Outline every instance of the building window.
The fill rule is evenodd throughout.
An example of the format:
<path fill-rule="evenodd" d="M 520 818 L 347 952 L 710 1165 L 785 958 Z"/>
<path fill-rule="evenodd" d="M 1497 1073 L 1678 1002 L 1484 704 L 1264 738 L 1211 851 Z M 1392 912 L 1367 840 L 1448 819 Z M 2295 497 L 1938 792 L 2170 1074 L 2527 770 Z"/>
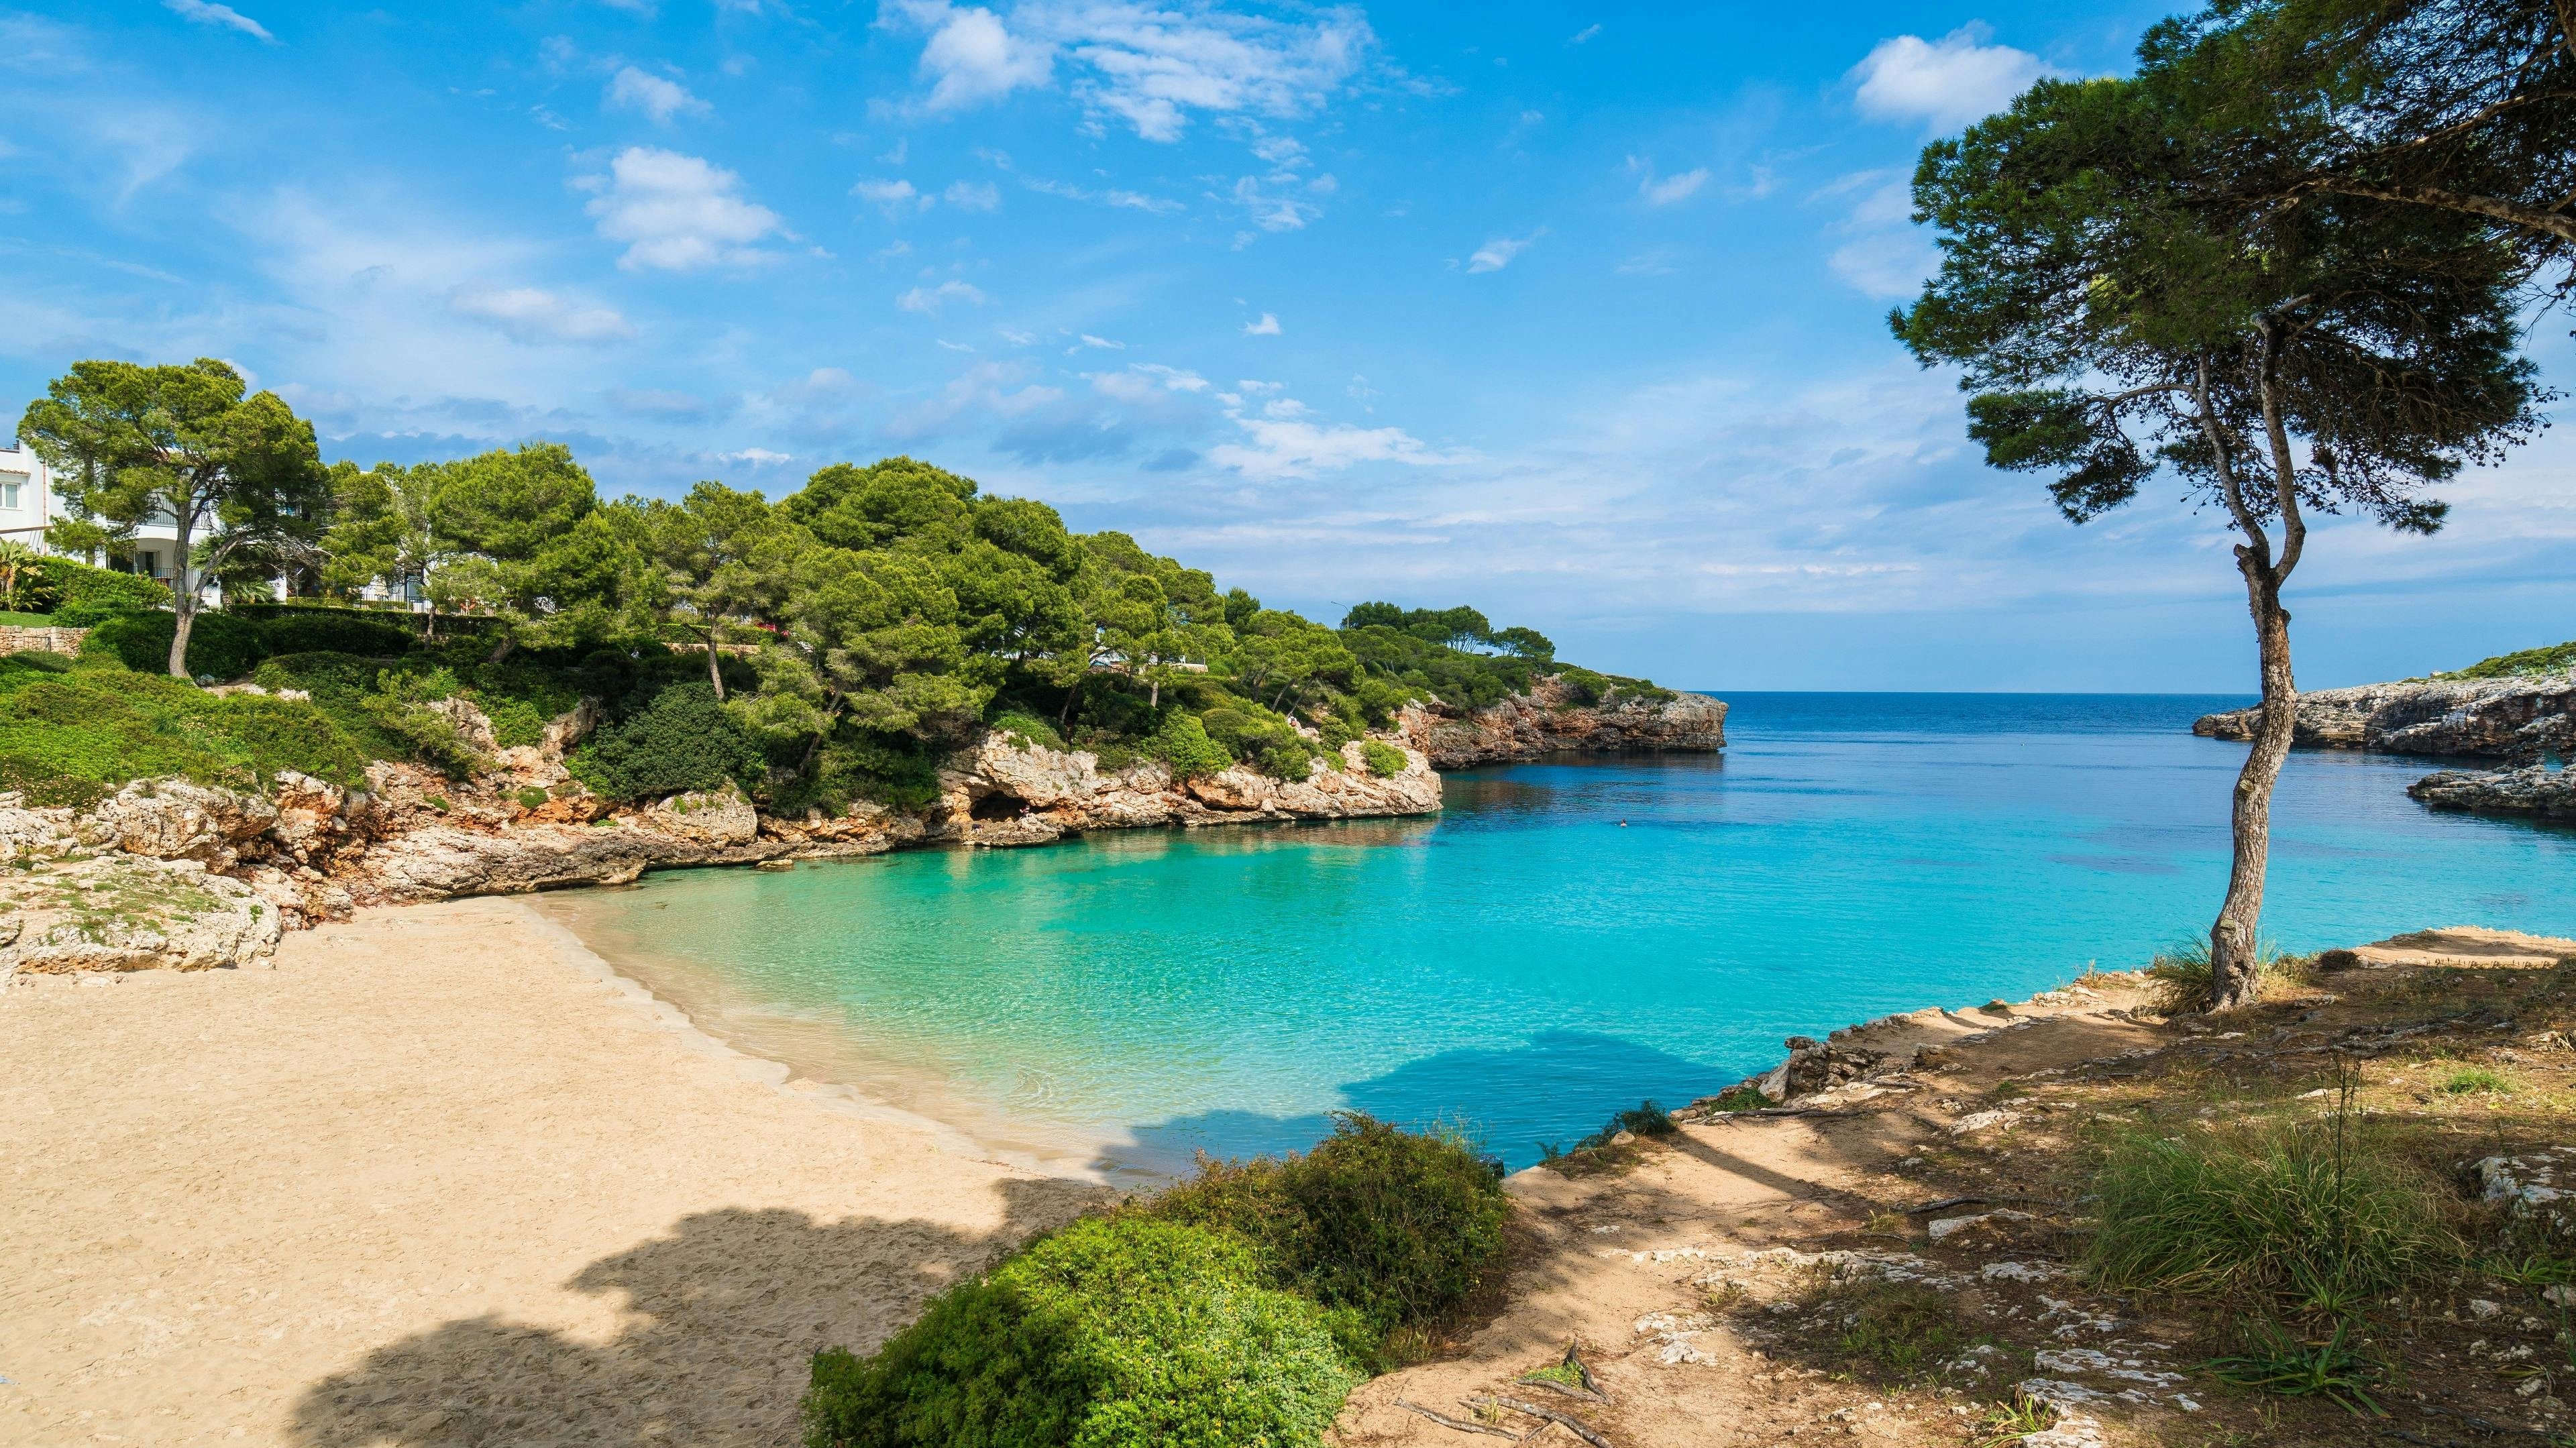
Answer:
<path fill-rule="evenodd" d="M 0 510 L 17 511 L 23 506 L 23 488 L 28 480 L 28 474 L 12 472 L 0 472 Z"/>
<path fill-rule="evenodd" d="M 150 550 L 141 550 L 136 553 L 135 557 L 138 565 L 135 571 L 142 576 L 156 578 L 160 576 L 158 565 L 158 552 Z"/>

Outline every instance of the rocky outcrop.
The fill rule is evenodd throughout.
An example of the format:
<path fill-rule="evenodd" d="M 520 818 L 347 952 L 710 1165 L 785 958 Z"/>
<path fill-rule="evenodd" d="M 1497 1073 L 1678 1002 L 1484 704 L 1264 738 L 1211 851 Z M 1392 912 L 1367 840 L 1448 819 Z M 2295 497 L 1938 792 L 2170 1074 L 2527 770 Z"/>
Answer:
<path fill-rule="evenodd" d="M 136 780 L 80 818 L 75 833 L 81 844 L 161 860 L 189 859 L 218 870 L 228 868 L 278 820 L 277 805 L 259 795 L 200 785 L 178 778 Z"/>
<path fill-rule="evenodd" d="M 2421 778 L 2408 787 L 2408 795 L 2433 808 L 2477 812 L 2576 816 L 2576 774 L 2540 763 L 2488 771 L 2440 771 Z"/>
<path fill-rule="evenodd" d="M 203 862 L 112 853 L 57 862 L 0 878 L 0 977 L 19 970 L 34 974 L 162 968 L 189 970 L 237 966 L 269 957 L 284 930 L 284 917 L 249 884 L 207 871 Z"/>
<path fill-rule="evenodd" d="M 2448 756 L 2518 757 L 2549 749 L 2566 749 L 2576 738 L 2576 677 L 2553 675 L 2480 680 L 2429 680 L 2322 690 L 2302 694 L 2297 702 L 2293 741 L 2300 746 Z M 2257 711 L 2245 709 L 2204 716 L 2192 725 L 2195 735 L 2238 741 L 2251 739 Z"/>
<path fill-rule="evenodd" d="M 1582 702 L 1561 676 L 1536 679 L 1530 692 L 1467 713 L 1445 712 L 1409 704 L 1397 721 L 1406 744 L 1426 755 L 1434 769 L 1453 769 L 1535 758 L 1558 751 L 1668 751 L 1713 752 L 1724 749 L 1725 702 L 1688 692 L 1663 698 L 1618 692 L 1599 702 Z"/>
<path fill-rule="evenodd" d="M 1338 770 L 1316 760 L 1305 780 L 1280 780 L 1241 766 L 1177 783 L 1163 764 L 1146 760 L 1104 773 L 1095 753 L 1061 751 L 994 733 L 942 774 L 942 796 L 931 831 L 971 845 L 1030 845 L 1089 830 L 1175 825 L 1196 826 L 1279 820 L 1316 820 L 1435 813 L 1440 807 L 1440 784 L 1426 755 L 1407 749 L 1404 769 L 1384 778 L 1371 772 L 1359 743 L 1344 745 Z"/>

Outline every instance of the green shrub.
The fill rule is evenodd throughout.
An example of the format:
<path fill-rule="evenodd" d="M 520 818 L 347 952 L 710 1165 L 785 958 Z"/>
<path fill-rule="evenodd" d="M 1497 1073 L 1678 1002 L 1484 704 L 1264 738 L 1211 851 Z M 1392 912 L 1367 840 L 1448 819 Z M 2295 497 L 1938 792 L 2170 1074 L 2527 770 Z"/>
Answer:
<path fill-rule="evenodd" d="M 2511 1080 L 2489 1068 L 2470 1066 L 2455 1070 L 2433 1089 L 2447 1095 L 2508 1094 L 2514 1090 Z"/>
<path fill-rule="evenodd" d="M 545 788 L 531 785 L 520 789 L 516 796 L 518 802 L 524 809 L 532 811 L 539 809 L 546 805 L 551 797 Z"/>
<path fill-rule="evenodd" d="M 82 628 L 122 613 L 166 608 L 172 599 L 168 588 L 150 578 L 91 566 L 56 555 L 39 558 L 21 579 L 19 604 L 37 611 L 53 613 L 57 626 Z"/>
<path fill-rule="evenodd" d="M 1294 744 L 1276 744 L 1265 750 L 1259 757 L 1259 767 L 1264 774 L 1285 782 L 1305 781 L 1313 772 L 1313 756 L 1301 741 Z"/>
<path fill-rule="evenodd" d="M 1168 766 L 1176 780 L 1186 780 L 1217 773 L 1234 765 L 1234 756 L 1222 745 L 1211 739 L 1199 718 L 1184 712 L 1174 712 L 1149 743 L 1149 751 Z"/>
<path fill-rule="evenodd" d="M 1318 1443 L 1358 1376 L 1341 1357 L 1314 1304 L 1260 1283 L 1260 1267 L 1249 1244 L 1226 1233 L 1131 1214 L 1082 1221 L 1029 1247 L 987 1276 L 935 1298 L 921 1319 L 865 1359 L 837 1350 L 817 1354 L 802 1411 L 808 1448 L 1051 1448 L 1287 1448 Z"/>
<path fill-rule="evenodd" d="M 2096 1174 L 2098 1228 L 2086 1261 L 2094 1281 L 2110 1291 L 2145 1290 L 2224 1298 L 2279 1297 L 2313 1309 L 2336 1310 L 2389 1292 L 2458 1256 L 2459 1244 L 2440 1216 L 2441 1186 L 2393 1152 L 2350 1112 L 2337 1110 L 2328 1122 L 2263 1119 L 2168 1137 L 2151 1127 L 2114 1138 Z"/>
<path fill-rule="evenodd" d="M 1391 1332 L 1429 1327 L 1452 1315 L 1488 1283 L 1499 1261 L 1509 1209 L 1496 1164 L 1452 1136 L 1409 1133 L 1359 1113 L 1340 1113 L 1333 1134 L 1306 1154 L 1275 1162 L 1203 1163 L 1199 1176 L 1165 1194 L 1152 1209 L 1159 1215 L 1227 1230 L 1255 1243 L 1275 1280 L 1349 1316 L 1335 1325 L 1357 1357 L 1368 1361 Z"/>
<path fill-rule="evenodd" d="M 53 803 L 77 803 L 96 786 L 115 787 L 136 778 L 176 774 L 207 783 L 250 788 L 289 768 L 347 786 L 363 782 L 367 751 L 313 704 L 247 695 L 215 696 L 167 676 L 98 668 L 57 672 L 14 665 L 0 672 L 0 756 L 8 756 L 11 785 Z"/>
<path fill-rule="evenodd" d="M 1058 750 L 1066 749 L 1065 742 L 1053 724 L 1023 710 L 1013 709 L 997 714 L 988 726 L 993 732 L 1003 735 L 1016 747 L 1024 750 L 1034 744 Z"/>
<path fill-rule="evenodd" d="M 604 726 L 569 762 L 575 776 L 599 794 L 618 801 L 649 798 L 738 784 L 748 792 L 766 782 L 766 758 L 716 696 L 711 685 L 702 679 L 663 687 L 638 712 Z"/>
<path fill-rule="evenodd" d="M 1615 1113 L 1600 1129 L 1580 1141 L 1575 1150 L 1590 1150 L 1611 1144 L 1618 1135 L 1625 1132 L 1638 1136 L 1668 1136 L 1677 1133 L 1678 1127 L 1669 1114 L 1650 1098 L 1641 1102 L 1640 1106 Z"/>
<path fill-rule="evenodd" d="M 2576 641 L 2514 652 L 2488 658 L 2444 677 L 2462 679 L 2481 679 L 2559 673 L 2576 666 Z"/>
<path fill-rule="evenodd" d="M 1367 740 L 1362 745 L 1362 754 L 1372 774 L 1381 777 L 1393 777 L 1403 772 L 1409 762 L 1406 752 L 1396 747 L 1376 740 Z"/>
<path fill-rule="evenodd" d="M 1564 690 L 1568 702 L 1580 705 L 1596 704 L 1606 699 L 1614 690 L 1615 686 L 1609 678 L 1592 670 L 1576 667 L 1559 670 L 1555 677 Z"/>

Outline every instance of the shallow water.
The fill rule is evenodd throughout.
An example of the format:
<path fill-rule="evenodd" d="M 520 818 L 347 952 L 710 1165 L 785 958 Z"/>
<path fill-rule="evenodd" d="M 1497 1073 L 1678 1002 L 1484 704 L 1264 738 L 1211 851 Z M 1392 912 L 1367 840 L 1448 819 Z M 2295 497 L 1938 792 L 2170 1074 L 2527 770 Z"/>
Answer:
<path fill-rule="evenodd" d="M 1111 833 L 1035 851 L 920 852 L 766 872 L 683 871 L 621 889 L 548 896 L 547 911 L 719 1036 L 1032 1155 L 1127 1175 L 1171 1170 L 1200 1148 L 1222 1155 L 1305 1146 L 1346 1106 L 1406 1122 L 1463 1122 L 1516 1167 L 1646 1096 L 1677 1105 L 1776 1061 L 1780 1040 L 1903 1009 L 2024 996 L 2086 969 L 2136 966 L 2167 939 L 2204 929 L 2227 872 L 2226 802 L 2243 747 L 2189 736 L 2193 716 L 2242 701 L 2192 696 L 1733 695 L 1726 755 L 1573 759 L 1451 774 L 1437 820 Z M 2265 933 L 2294 950 L 2458 922 L 2576 934 L 2576 834 L 2525 823 L 2429 813 L 2402 793 L 2428 762 L 2302 751 L 2279 789 Z"/>

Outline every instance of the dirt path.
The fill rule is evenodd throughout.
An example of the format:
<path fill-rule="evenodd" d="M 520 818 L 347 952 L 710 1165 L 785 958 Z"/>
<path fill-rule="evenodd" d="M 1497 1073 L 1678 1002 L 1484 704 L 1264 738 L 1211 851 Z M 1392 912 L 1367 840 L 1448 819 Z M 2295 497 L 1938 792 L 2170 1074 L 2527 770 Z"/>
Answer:
<path fill-rule="evenodd" d="M 0 1444 L 188 1445 L 779 1444 L 790 1441 L 808 1353 L 820 1345 L 874 1343 L 933 1289 L 1097 1196 L 1093 1189 L 971 1156 L 929 1129 L 772 1086 L 772 1071 L 717 1050 L 593 973 L 518 905 L 489 900 L 364 914 L 357 922 L 290 937 L 275 969 L 54 981 L 0 990 Z"/>
<path fill-rule="evenodd" d="M 1498 1396 L 1572 1415 L 1617 1448 L 1794 1448 L 1821 1440 L 1919 1448 L 2017 1441 L 2041 1420 L 2007 1423 L 1995 1413 L 2031 1382 L 2065 1407 L 2035 1448 L 2358 1443 L 2376 1434 L 2319 1398 L 2285 1400 L 2215 1386 L 2200 1364 L 2223 1349 L 2229 1313 L 2249 1305 L 2160 1303 L 2097 1297 L 2071 1269 L 2077 1219 L 2046 1204 L 2077 1194 L 2087 1131 L 2139 1120 L 2206 1125 L 2222 1113 L 2311 1106 L 2336 1051 L 2362 1059 L 2369 1111 L 2429 1113 L 2419 1125 L 2449 1176 L 2460 1159 L 2566 1141 L 2576 1099 L 2576 1004 L 2575 943 L 2480 930 L 2422 931 L 2354 951 L 2350 967 L 2223 1022 L 2154 1017 L 2135 978 L 2112 978 L 2015 1008 L 1917 1012 L 1838 1039 L 1889 1055 L 1881 1077 L 1804 1100 L 1811 1114 L 1711 1115 L 1591 1161 L 1514 1177 L 1529 1235 L 1503 1313 L 1441 1359 L 1374 1380 L 1355 1392 L 1337 1436 L 1349 1448 L 1469 1448 L 1483 1437 L 1413 1410 L 1571 1446 L 1574 1434 L 1523 1412 L 1479 1406 Z M 2461 1280 L 2447 1298 L 2412 1299 L 2402 1333 L 2375 1346 L 2416 1443 L 2556 1442 L 2569 1411 L 2532 1370 L 2576 1351 L 2550 1347 L 2542 1287 Z M 2455 1099 L 2424 1091 L 2425 1073 L 2488 1060 L 2511 1074 L 2513 1097 Z M 1524 1376 L 1557 1363 L 1576 1344 L 1608 1401 L 1556 1393 Z M 2464 1222 L 2480 1210 L 2469 1188 L 2457 1206 Z"/>

